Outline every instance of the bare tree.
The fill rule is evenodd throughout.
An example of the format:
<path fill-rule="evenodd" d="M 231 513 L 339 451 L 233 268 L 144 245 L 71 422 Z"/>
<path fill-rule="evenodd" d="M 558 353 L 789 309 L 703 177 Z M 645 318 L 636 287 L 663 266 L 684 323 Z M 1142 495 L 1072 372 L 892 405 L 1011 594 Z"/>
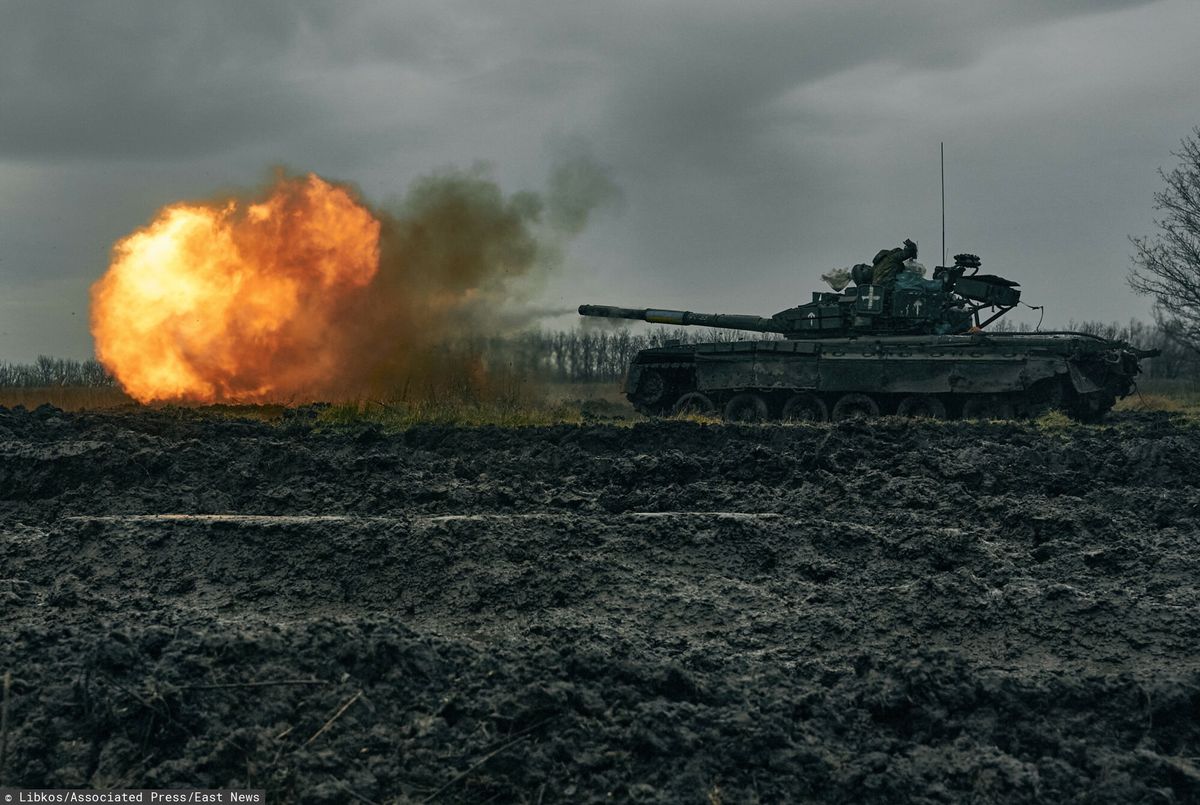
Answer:
<path fill-rule="evenodd" d="M 1129 276 L 1129 283 L 1135 291 L 1153 296 L 1155 300 L 1155 315 L 1163 334 L 1200 354 L 1200 126 L 1181 142 L 1181 150 L 1173 153 L 1181 162 L 1172 172 L 1159 171 L 1167 187 L 1154 195 L 1155 207 L 1162 217 L 1154 221 L 1160 232 L 1151 238 L 1130 238 L 1136 250 L 1133 260 L 1135 265 Z"/>

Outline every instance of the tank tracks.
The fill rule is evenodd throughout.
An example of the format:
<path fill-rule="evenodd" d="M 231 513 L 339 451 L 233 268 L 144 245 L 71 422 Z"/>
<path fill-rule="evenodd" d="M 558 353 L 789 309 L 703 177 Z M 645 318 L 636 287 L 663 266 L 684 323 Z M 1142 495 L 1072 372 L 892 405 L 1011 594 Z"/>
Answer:
<path fill-rule="evenodd" d="M 649 416 L 682 415 L 714 416 L 732 422 L 820 422 L 889 416 L 943 420 L 957 419 L 990 420 L 1033 419 L 1057 409 L 1078 422 L 1093 423 L 1101 421 L 1116 402 L 1117 395 L 1105 390 L 1080 395 L 1059 379 L 1046 379 L 1020 392 L 977 394 L 950 393 L 930 394 L 901 394 L 746 388 L 704 392 L 670 383 L 657 373 L 647 372 L 636 391 L 627 395 L 636 409 Z"/>

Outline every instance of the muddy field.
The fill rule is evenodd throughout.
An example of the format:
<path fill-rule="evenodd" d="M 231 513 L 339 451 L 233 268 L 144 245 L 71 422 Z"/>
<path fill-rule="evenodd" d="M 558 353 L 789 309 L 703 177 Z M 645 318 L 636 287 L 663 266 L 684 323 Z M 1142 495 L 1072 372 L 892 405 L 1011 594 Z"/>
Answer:
<path fill-rule="evenodd" d="M 1178 802 L 1200 802 L 1200 429 L 1157 415 L 1123 415 L 1106 428 L 964 423 L 724 427 L 677 422 L 506 430 L 421 428 L 389 436 L 370 426 L 323 432 L 301 411 L 281 425 L 221 420 L 201 413 L 76 414 L 0 410 L 0 672 L 12 672 L 2 778 L 20 786 L 264 787 L 273 802 Z"/>

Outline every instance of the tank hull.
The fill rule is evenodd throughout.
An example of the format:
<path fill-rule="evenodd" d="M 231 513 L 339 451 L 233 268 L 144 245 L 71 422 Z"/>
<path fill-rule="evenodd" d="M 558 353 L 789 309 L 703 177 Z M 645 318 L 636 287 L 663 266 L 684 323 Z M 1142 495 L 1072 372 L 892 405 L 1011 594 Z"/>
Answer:
<path fill-rule="evenodd" d="M 805 395 L 807 418 L 843 418 L 839 414 L 924 412 L 949 417 L 995 414 L 1002 416 L 1033 416 L 1058 407 L 1079 420 L 1095 421 L 1134 389 L 1139 353 L 1126 344 L 1077 333 L 1016 334 L 1011 332 L 933 336 L 927 335 L 762 340 L 668 346 L 644 350 L 637 355 L 627 375 L 625 391 L 633 404 L 646 414 L 669 414 L 683 401 L 731 418 L 784 418 L 797 395 Z M 850 394 L 869 398 L 841 408 L 837 404 Z M 742 405 L 729 409 L 736 397 Z"/>

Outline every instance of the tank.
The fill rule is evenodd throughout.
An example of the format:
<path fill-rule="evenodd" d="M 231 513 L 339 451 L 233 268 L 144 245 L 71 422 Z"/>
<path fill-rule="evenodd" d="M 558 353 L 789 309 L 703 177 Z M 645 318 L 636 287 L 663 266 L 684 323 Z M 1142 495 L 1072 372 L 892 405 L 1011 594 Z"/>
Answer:
<path fill-rule="evenodd" d="M 624 391 L 634 407 L 648 415 L 684 413 L 718 414 L 732 421 L 784 420 L 819 421 L 886 415 L 913 417 L 1003 419 L 1032 417 L 1056 409 L 1084 423 L 1100 421 L 1118 400 L 1134 391 L 1140 359 L 1158 355 L 1158 350 L 1140 350 L 1127 343 L 1069 331 L 1021 333 L 986 329 L 1020 302 L 1019 283 L 997 276 L 978 273 L 982 262 L 973 254 L 959 254 L 953 266 L 938 266 L 930 280 L 904 269 L 880 283 L 867 265 L 854 268 L 855 285 L 844 282 L 832 292 L 813 292 L 812 301 L 766 316 L 581 305 L 581 315 L 772 334 L 762 339 L 688 344 L 673 342 L 638 352 L 627 372 Z"/>

